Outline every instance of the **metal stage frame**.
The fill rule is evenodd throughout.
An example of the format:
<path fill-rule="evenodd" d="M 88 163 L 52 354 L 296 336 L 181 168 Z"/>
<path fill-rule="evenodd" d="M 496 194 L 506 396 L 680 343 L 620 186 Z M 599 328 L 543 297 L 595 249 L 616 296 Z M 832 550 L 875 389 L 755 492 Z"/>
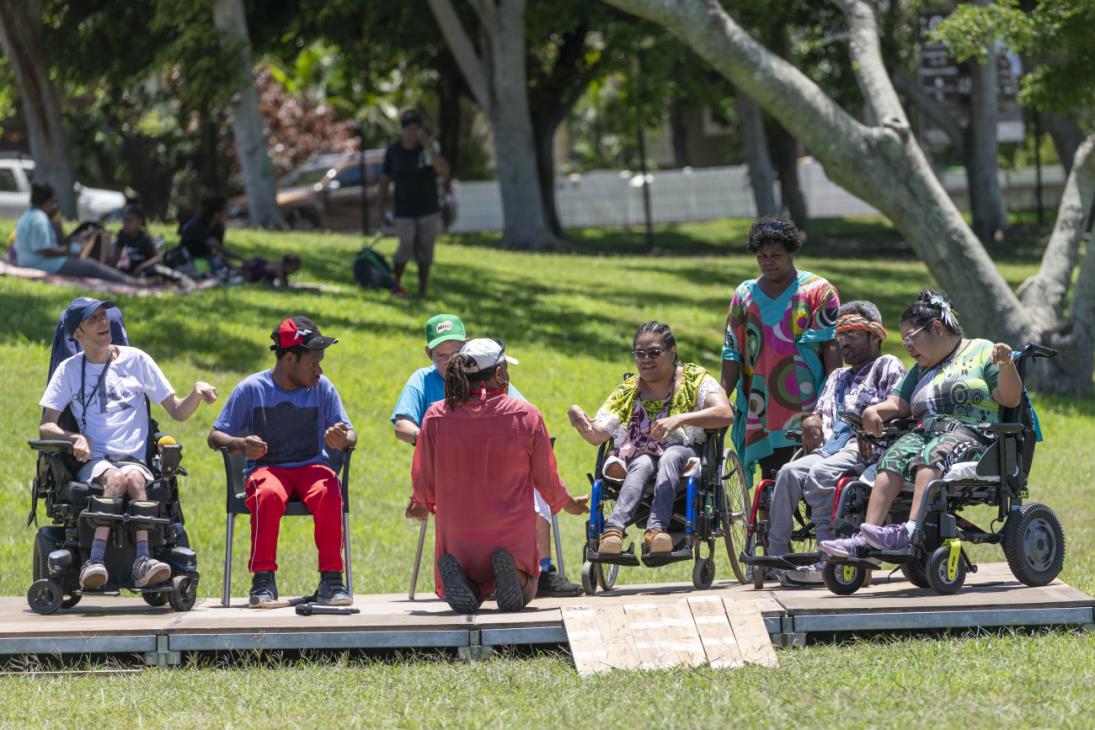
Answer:
<path fill-rule="evenodd" d="M 570 599 L 538 599 L 525 611 L 507 614 L 494 611 L 490 602 L 476 616 L 458 616 L 432 595 L 412 601 L 404 595 L 359 595 L 354 600 L 361 613 L 348 616 L 298 616 L 292 607 L 255 612 L 241 598 L 224 608 L 216 598 L 203 599 L 187 614 L 147 606 L 139 598 L 89 599 L 49 617 L 32 614 L 23 598 L 0 598 L 0 655 L 142 655 L 150 665 L 178 665 L 184 653 L 236 651 L 454 649 L 465 659 L 482 659 L 495 647 L 564 645 L 568 641 L 562 618 L 561 606 L 657 603 L 697 595 L 715 595 L 729 602 L 756 606 L 775 645 L 784 647 L 804 645 L 808 635 L 865 632 L 964 630 L 978 628 L 1053 626 L 1095 628 L 1095 599 L 1059 581 L 1036 589 L 1017 583 L 1004 563 L 983 564 L 958 594 L 943 597 L 876 570 L 874 584 L 849 597 L 835 596 L 823 588 L 790 591 L 771 584 L 764 591 L 722 581 L 709 591 L 692 591 L 688 584 L 656 584 L 621 587 L 607 593 Z"/>

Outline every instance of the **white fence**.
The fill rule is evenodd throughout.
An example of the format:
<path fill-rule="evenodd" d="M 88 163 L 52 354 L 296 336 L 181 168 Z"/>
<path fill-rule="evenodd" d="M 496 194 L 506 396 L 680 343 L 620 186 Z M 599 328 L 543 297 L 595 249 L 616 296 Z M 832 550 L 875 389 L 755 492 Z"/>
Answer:
<path fill-rule="evenodd" d="M 728 217 L 755 218 L 756 212 L 746 167 L 735 166 L 661 171 L 649 174 L 652 218 L 657 223 L 713 220 Z M 641 175 L 627 171 L 594 171 L 556 180 L 556 206 L 564 227 L 590 227 L 635 225 L 644 223 Z M 817 161 L 806 159 L 799 164 L 800 179 L 811 217 L 824 218 L 875 214 L 875 209 L 830 181 Z M 503 224 L 500 194 L 496 181 L 456 182 L 459 214 L 451 230 L 456 233 L 500 230 Z M 1001 183 L 1009 193 L 1027 192 L 1016 209 L 1029 207 L 1035 182 L 1035 171 L 1031 168 L 1013 173 L 1001 173 Z M 1060 166 L 1043 167 L 1043 183 L 1047 190 L 1047 205 L 1055 205 L 1064 182 L 1064 173 Z M 942 178 L 946 189 L 962 204 L 966 187 L 965 172 L 946 172 Z"/>

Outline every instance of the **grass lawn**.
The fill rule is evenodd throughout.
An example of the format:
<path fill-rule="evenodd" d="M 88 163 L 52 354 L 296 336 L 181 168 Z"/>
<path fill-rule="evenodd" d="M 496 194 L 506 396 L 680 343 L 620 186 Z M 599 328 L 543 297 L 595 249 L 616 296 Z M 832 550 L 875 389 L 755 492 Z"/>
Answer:
<path fill-rule="evenodd" d="M 577 232 L 574 251 L 532 255 L 491 249 L 489 236 L 440 245 L 429 300 L 400 300 L 354 287 L 349 262 L 362 240 L 349 236 L 230 230 L 230 245 L 268 258 L 298 250 L 306 262 L 299 281 L 326 285 L 325 292 L 232 288 L 170 298 L 121 299 L 133 344 L 151 353 L 180 392 L 200 378 L 216 384 L 223 399 L 243 375 L 272 365 L 268 332 L 284 315 L 306 313 L 342 342 L 329 350 L 323 366 L 340 391 L 360 438 L 351 488 L 353 553 L 357 593 L 406 591 L 417 528 L 401 517 L 409 490 L 410 448 L 393 438 L 388 418 L 405 378 L 425 363 L 421 324 L 440 310 L 460 313 L 472 334 L 502 337 L 521 363 L 510 374 L 523 393 L 545 413 L 565 482 L 582 493 L 595 453 L 566 425 L 565 408 L 575 402 L 593 410 L 629 367 L 630 336 L 638 322 L 657 318 L 673 325 L 682 357 L 716 369 L 731 288 L 756 271 L 743 243 L 747 222 L 724 221 L 659 229 L 653 258 L 644 257 L 641 231 Z M 0 724 L 57 724 L 58 697 L 82 725 L 107 719 L 165 725 L 160 707 L 187 724 L 252 725 L 282 718 L 292 725 L 350 721 L 363 725 L 465 725 L 542 722 L 588 726 L 637 722 L 662 726 L 685 717 L 691 723 L 900 725 L 1089 725 L 1085 712 L 1095 701 L 1095 635 L 1056 633 L 859 641 L 781 652 L 778 670 L 684 670 L 578 679 L 564 654 L 500 657 L 473 667 L 438 657 L 368 660 L 328 657 L 312 664 L 272 658 L 228 666 L 218 664 L 111 677 L 0 677 Z M 8 414 L 0 423 L 0 595 L 23 595 L 30 581 L 32 530 L 23 528 L 35 458 L 24 442 L 35 435 L 55 316 L 77 292 L 0 277 L 0 354 L 7 369 L 0 392 Z M 1055 508 L 1065 523 L 1069 547 L 1062 579 L 1087 592 L 1095 591 L 1095 511 L 1087 490 L 1095 480 L 1095 463 L 1087 449 L 1095 439 L 1095 396 L 1081 399 L 1036 398 L 1047 441 L 1040 446 L 1032 477 L 1031 497 Z M 893 331 L 900 312 L 931 279 L 894 231 L 877 219 L 820 222 L 798 261 L 801 268 L 823 274 L 839 287 L 842 299 L 867 298 L 878 303 Z M 157 419 L 185 445 L 183 497 L 192 544 L 198 552 L 202 596 L 219 595 L 224 544 L 224 477 L 220 458 L 203 444 L 219 403 L 176 425 L 157 407 Z M 279 588 L 289 595 L 312 591 L 316 577 L 310 520 L 285 520 L 281 536 Z M 996 255 L 1008 283 L 1016 285 L 1038 265 L 1026 243 Z M 581 519 L 561 515 L 570 577 L 580 570 Z M 690 564 L 655 570 L 624 570 L 620 582 L 689 580 Z M 233 593 L 246 594 L 247 527 L 239 522 Z M 974 558 L 1002 560 L 1002 551 L 986 546 Z M 895 335 L 885 349 L 902 355 Z M 388 238 L 379 247 L 390 256 L 395 244 Z M 14 223 L 2 222 L 1 241 Z M 730 573 L 723 560 L 717 576 Z"/>

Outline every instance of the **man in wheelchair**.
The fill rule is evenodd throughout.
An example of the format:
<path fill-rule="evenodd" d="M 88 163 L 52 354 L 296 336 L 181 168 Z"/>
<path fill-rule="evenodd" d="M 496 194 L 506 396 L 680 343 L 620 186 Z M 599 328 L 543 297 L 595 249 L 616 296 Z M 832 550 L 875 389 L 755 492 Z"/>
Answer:
<path fill-rule="evenodd" d="M 81 345 L 84 351 L 65 360 L 54 371 L 39 404 L 44 408 L 38 435 L 44 440 L 69 441 L 73 457 L 82 464 L 76 477 L 78 482 L 101 485 L 104 499 L 128 499 L 131 503 L 145 501 L 153 475 L 144 459 L 150 435 L 150 420 L 146 399 L 161 404 L 176 421 L 186 421 L 201 402 L 212 403 L 216 398 L 216 388 L 199 380 L 188 395 L 180 399 L 154 360 L 138 348 L 112 344 L 112 332 L 107 313 L 114 303 L 88 299 L 82 307 L 68 308 L 64 320 L 64 335 Z M 142 588 L 163 582 L 171 576 L 171 567 L 150 556 L 148 529 L 135 529 L 136 555 L 132 568 L 133 587 Z M 110 580 L 104 559 L 112 527 L 99 525 L 95 529 L 89 555 L 79 574 L 80 589 L 90 591 L 101 588 Z M 69 408 L 79 427 L 74 430 L 62 426 L 62 415 Z"/>
<path fill-rule="evenodd" d="M 866 409 L 862 415 L 862 427 L 870 435 L 881 436 L 884 421 L 911 416 L 918 420 L 915 428 L 897 440 L 880 459 L 865 518 L 859 532 L 849 538 L 820 542 L 820 550 L 836 558 L 861 557 L 873 550 L 896 551 L 909 547 L 930 484 L 959 462 L 975 462 L 994 440 L 990 427 L 1000 420 L 998 406 L 1013 408 L 1021 403 L 1023 386 L 1009 345 L 981 339 L 966 339 L 951 304 L 943 293 L 924 289 L 916 302 L 903 313 L 900 326 L 904 346 L 916 363 L 885 402 Z M 914 489 L 908 522 L 884 525 L 894 502 L 907 482 L 913 482 Z"/>
<path fill-rule="evenodd" d="M 865 408 L 880 403 L 904 375 L 904 367 L 895 356 L 881 354 L 881 345 L 887 336 L 878 307 L 867 301 L 852 301 L 840 307 L 836 327 L 836 339 L 846 366 L 831 372 L 813 410 L 802 419 L 802 456 L 783 466 L 778 473 L 771 498 L 768 532 L 768 556 L 777 557 L 790 553 L 795 512 L 801 499 L 808 504 L 817 542 L 829 540 L 835 536 L 831 522 L 833 498 L 838 480 L 857 469 L 861 469 L 876 458 L 869 443 L 858 443 L 848 423 L 841 419 L 841 413 L 861 414 Z M 823 582 L 819 566 L 811 564 L 793 568 L 776 569 L 775 574 L 781 584 L 795 586 L 817 585 Z"/>

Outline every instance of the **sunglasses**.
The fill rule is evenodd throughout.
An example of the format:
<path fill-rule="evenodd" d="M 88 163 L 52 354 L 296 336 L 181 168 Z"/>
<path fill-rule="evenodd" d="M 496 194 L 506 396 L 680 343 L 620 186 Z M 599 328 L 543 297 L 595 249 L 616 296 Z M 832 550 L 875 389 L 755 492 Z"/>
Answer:
<path fill-rule="evenodd" d="M 657 359 L 667 350 L 663 348 L 653 348 L 646 350 L 640 349 L 636 349 L 631 352 L 636 360 L 651 359 Z"/>

